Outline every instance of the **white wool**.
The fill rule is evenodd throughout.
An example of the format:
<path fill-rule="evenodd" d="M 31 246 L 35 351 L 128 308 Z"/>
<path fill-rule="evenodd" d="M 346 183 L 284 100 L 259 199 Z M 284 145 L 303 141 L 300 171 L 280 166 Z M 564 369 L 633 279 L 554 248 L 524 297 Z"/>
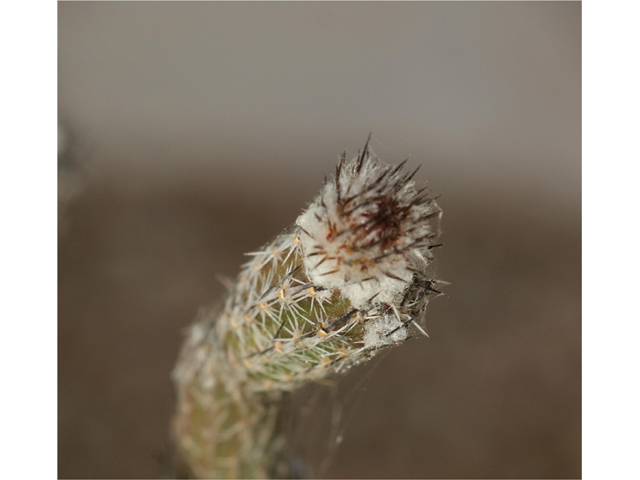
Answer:
<path fill-rule="evenodd" d="M 341 289 L 343 296 L 349 299 L 352 305 L 356 308 L 365 308 L 370 299 L 375 296 L 375 302 L 388 304 L 393 303 L 394 297 L 398 294 L 402 292 L 407 285 L 405 282 L 382 276 L 366 282 L 348 284 Z M 409 271 L 407 281 L 411 276 Z"/>
<path fill-rule="evenodd" d="M 385 316 L 377 318 L 371 320 L 365 324 L 365 331 L 363 339 L 365 349 L 373 348 L 385 345 L 402 342 L 406 339 L 407 331 L 402 322 L 395 316 Z"/>
<path fill-rule="evenodd" d="M 316 285 L 331 289 L 339 289 L 344 298 L 348 298 L 355 308 L 365 308 L 374 297 L 376 303 L 391 303 L 411 282 L 414 268 L 423 268 L 426 264 L 426 259 L 420 249 L 425 247 L 425 239 L 431 232 L 426 216 L 438 210 L 436 204 L 417 192 L 413 182 L 397 168 L 378 166 L 371 157 L 356 159 L 348 164 L 341 163 L 335 178 L 325 185 L 319 196 L 297 220 L 297 224 L 302 230 L 300 240 L 305 253 L 304 266 L 311 281 Z"/>

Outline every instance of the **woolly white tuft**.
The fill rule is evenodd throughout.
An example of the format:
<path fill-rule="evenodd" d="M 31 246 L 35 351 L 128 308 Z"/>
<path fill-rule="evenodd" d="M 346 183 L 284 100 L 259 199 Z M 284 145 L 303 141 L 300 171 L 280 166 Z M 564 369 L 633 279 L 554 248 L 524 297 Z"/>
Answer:
<path fill-rule="evenodd" d="M 439 208 L 423 189 L 417 190 L 411 178 L 415 175 L 400 172 L 404 163 L 394 167 L 380 165 L 366 150 L 347 164 L 343 157 L 337 168 L 335 177 L 325 185 L 319 195 L 295 223 L 302 229 L 301 243 L 305 252 L 304 265 L 308 276 L 315 285 L 339 289 L 355 308 L 364 308 L 372 302 L 389 304 L 409 286 L 415 271 L 423 271 L 429 259 L 430 240 L 438 235 L 430 226 L 429 219 L 440 215 Z"/>
<path fill-rule="evenodd" d="M 407 336 L 407 331 L 404 324 L 395 315 L 376 318 L 365 324 L 365 331 L 363 339 L 365 348 L 370 349 L 392 344 L 403 342 Z"/>

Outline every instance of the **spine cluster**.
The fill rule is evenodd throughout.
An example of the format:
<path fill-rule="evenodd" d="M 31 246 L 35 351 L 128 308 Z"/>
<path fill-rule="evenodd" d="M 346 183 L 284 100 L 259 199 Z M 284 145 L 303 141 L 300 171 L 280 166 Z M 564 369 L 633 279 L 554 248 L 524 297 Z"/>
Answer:
<path fill-rule="evenodd" d="M 418 322 L 430 296 L 438 293 L 427 271 L 438 234 L 437 223 L 442 213 L 425 188 L 418 189 L 412 180 L 414 173 L 402 173 L 403 164 L 394 167 L 381 165 L 366 149 L 348 163 L 343 155 L 332 181 L 326 182 L 318 196 L 289 229 L 258 251 L 251 253 L 221 311 L 204 313 L 191 328 L 173 375 L 178 394 L 178 407 L 173 426 L 180 456 L 190 475 L 202 478 L 287 477 L 286 441 L 279 429 L 282 412 L 280 408 L 282 395 L 307 383 L 336 375 L 374 356 L 378 351 L 401 343 L 408 338 L 410 327 L 423 331 Z"/>

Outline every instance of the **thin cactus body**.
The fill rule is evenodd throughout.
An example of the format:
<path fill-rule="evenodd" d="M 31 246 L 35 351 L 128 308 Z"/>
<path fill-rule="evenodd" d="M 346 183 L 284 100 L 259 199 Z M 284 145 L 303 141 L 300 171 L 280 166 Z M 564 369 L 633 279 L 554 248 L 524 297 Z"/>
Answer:
<path fill-rule="evenodd" d="M 325 185 L 316 199 L 289 229 L 258 251 L 250 254 L 251 260 L 245 264 L 221 311 L 206 313 L 192 326 L 173 375 L 178 394 L 178 409 L 173 423 L 180 456 L 193 476 L 213 478 L 256 477 L 287 477 L 286 441 L 280 428 L 282 395 L 308 383 L 336 375 L 372 357 L 382 349 L 403 343 L 412 325 L 423 331 L 416 321 L 426 307 L 429 296 L 437 292 L 426 272 L 438 232 L 430 222 L 440 219 L 441 211 L 425 189 L 417 190 L 410 175 L 401 173 L 402 164 L 396 167 L 379 165 L 366 149 L 350 162 L 340 161 L 334 178 Z"/>

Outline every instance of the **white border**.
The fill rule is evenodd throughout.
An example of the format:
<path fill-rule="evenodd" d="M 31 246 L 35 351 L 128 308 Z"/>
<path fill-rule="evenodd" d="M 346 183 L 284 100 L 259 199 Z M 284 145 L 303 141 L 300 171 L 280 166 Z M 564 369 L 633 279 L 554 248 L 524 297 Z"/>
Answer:
<path fill-rule="evenodd" d="M 24 477 L 49 478 L 57 476 L 57 220 L 56 216 L 57 198 L 56 134 L 57 114 L 57 7 L 54 1 L 8 2 L 3 5 L 0 38 L 4 68 L 1 78 L 3 95 L 2 124 L 2 186 L 0 193 L 2 228 L 0 251 L 0 270 L 2 274 L 1 347 L 0 352 L 2 401 L 3 478 L 20 478 Z"/>
<path fill-rule="evenodd" d="M 638 160 L 638 118 L 640 79 L 638 63 L 638 4 L 630 1 L 592 2 L 583 4 L 583 474 L 584 478 L 631 478 L 638 475 L 637 458 L 640 445 L 638 438 L 640 399 L 638 383 L 638 309 L 634 304 L 639 293 L 638 274 L 639 261 L 634 248 L 638 243 Z"/>

